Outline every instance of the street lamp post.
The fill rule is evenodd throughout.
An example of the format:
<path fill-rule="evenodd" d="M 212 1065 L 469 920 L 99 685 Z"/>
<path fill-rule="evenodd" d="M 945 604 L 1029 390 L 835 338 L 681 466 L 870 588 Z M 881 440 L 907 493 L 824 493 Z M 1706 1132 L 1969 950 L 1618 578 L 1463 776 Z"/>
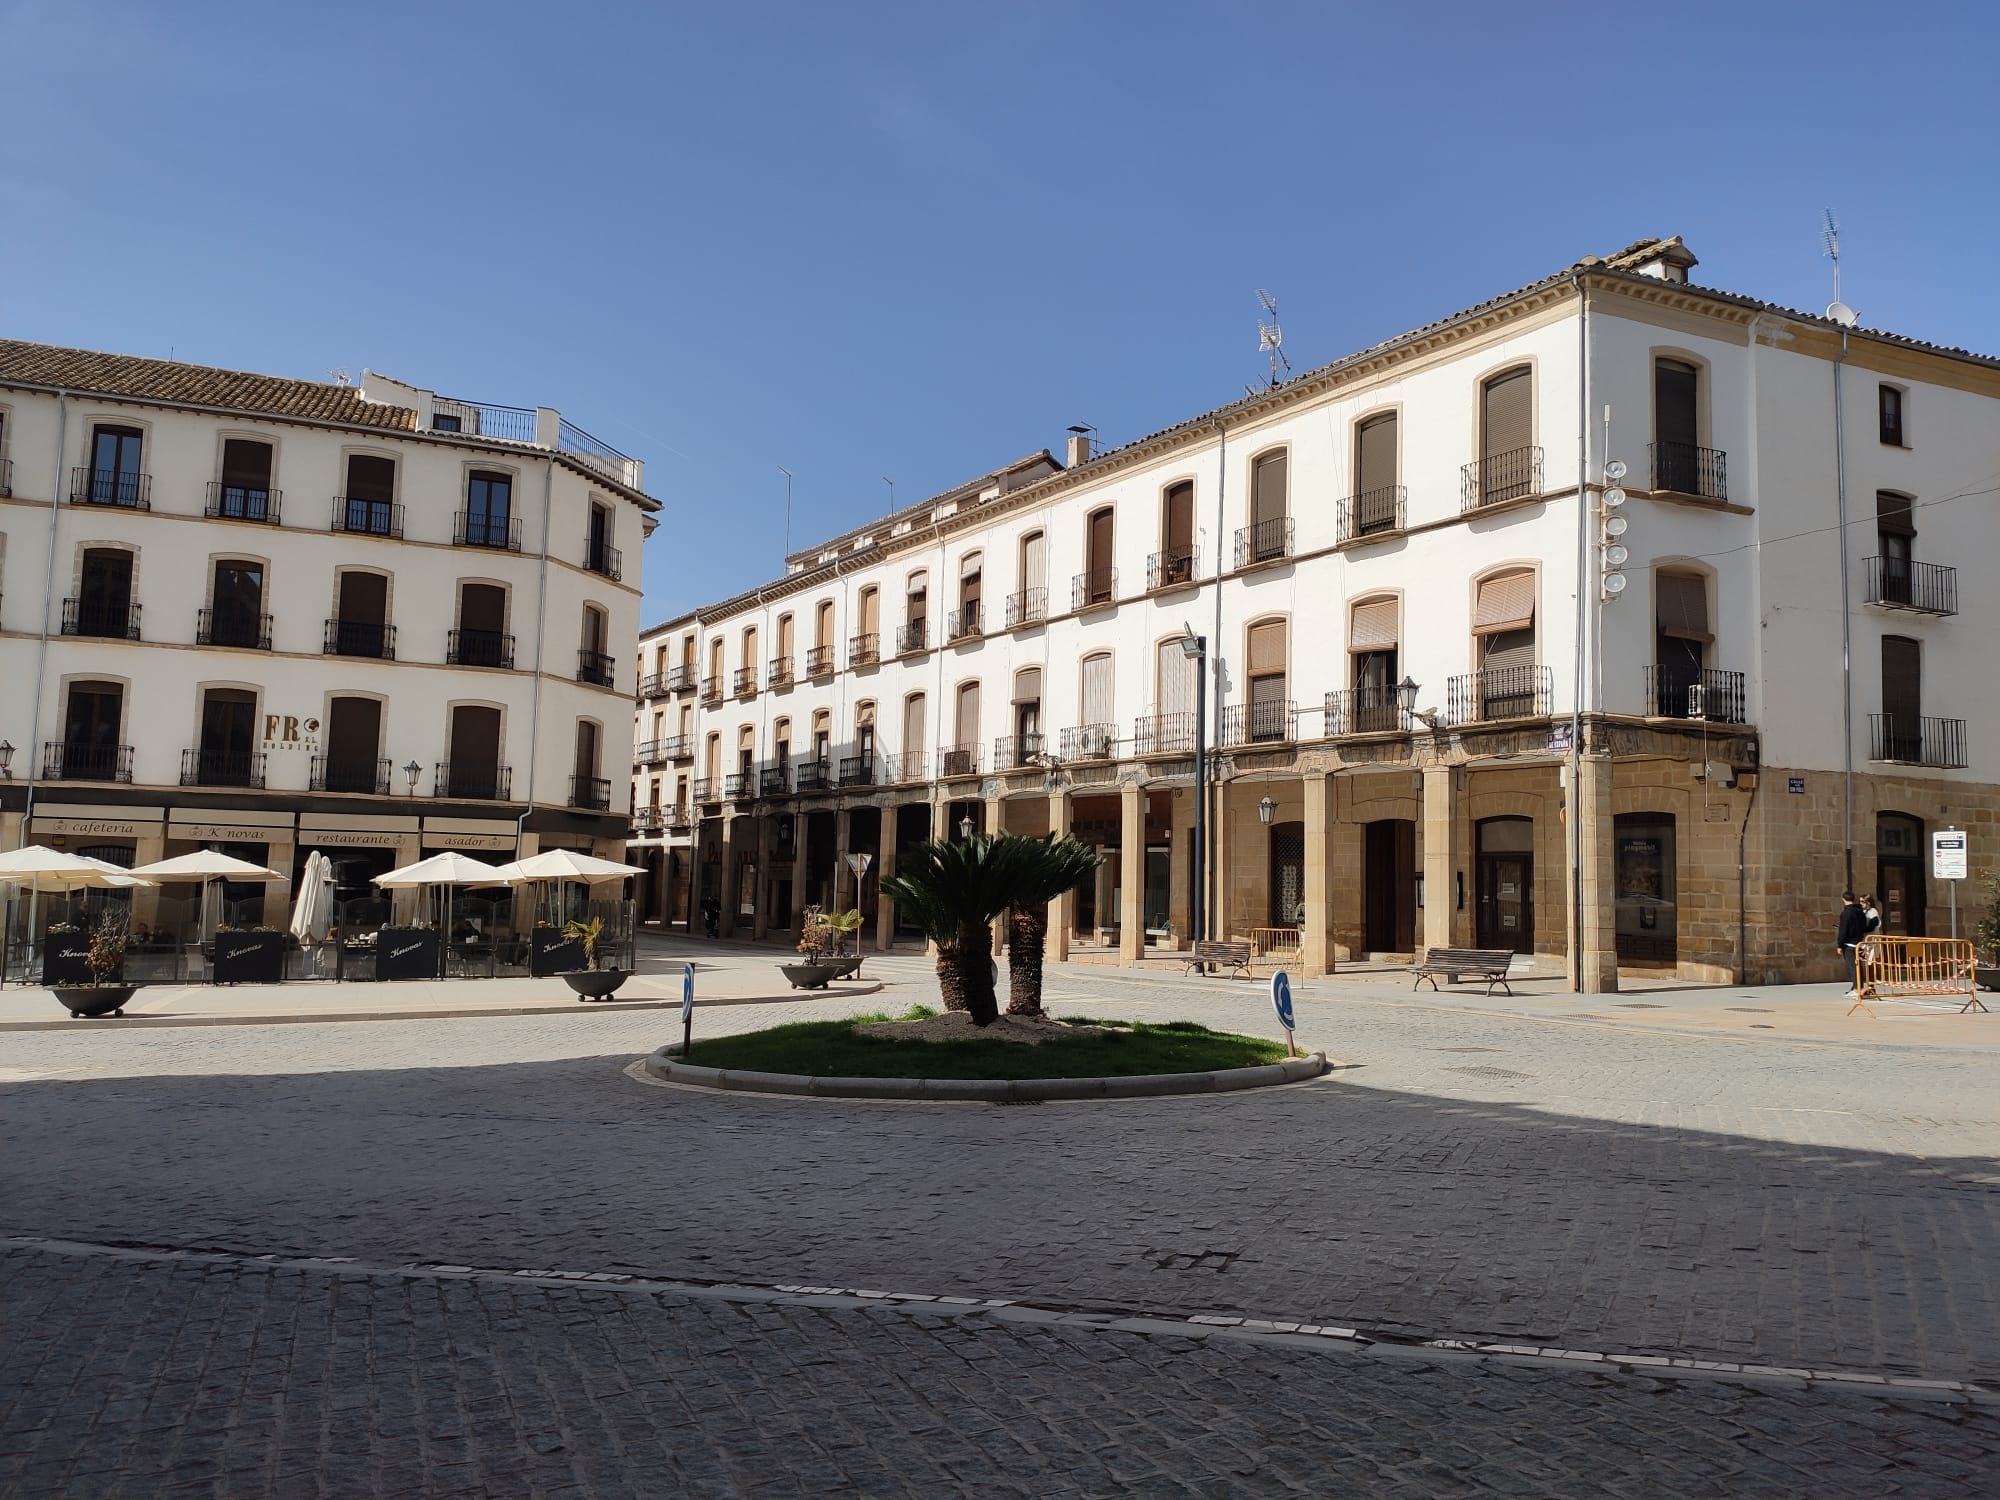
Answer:
<path fill-rule="evenodd" d="M 1191 943 L 1206 940 L 1210 904 L 1206 899 L 1208 785 L 1206 723 L 1207 641 L 1188 624 L 1180 643 L 1185 657 L 1196 662 L 1195 707 L 1195 766 L 1194 866 L 1190 910 Z"/>

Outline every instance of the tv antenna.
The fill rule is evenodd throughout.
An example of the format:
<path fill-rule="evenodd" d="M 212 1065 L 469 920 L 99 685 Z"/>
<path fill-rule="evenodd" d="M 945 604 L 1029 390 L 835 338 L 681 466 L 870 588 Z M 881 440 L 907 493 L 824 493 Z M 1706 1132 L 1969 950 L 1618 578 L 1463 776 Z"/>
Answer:
<path fill-rule="evenodd" d="M 1279 370 L 1281 365 L 1287 378 L 1291 373 L 1291 366 L 1282 349 L 1283 336 L 1277 313 L 1277 303 L 1275 297 L 1264 289 L 1258 289 L 1256 295 L 1267 316 L 1259 320 L 1259 350 L 1269 356 L 1269 387 L 1274 388 L 1280 383 Z"/>
<path fill-rule="evenodd" d="M 1828 207 L 1824 212 L 1823 242 L 1825 255 L 1832 263 L 1833 302 L 1827 308 L 1826 317 L 1844 327 L 1854 327 L 1858 321 L 1858 314 L 1840 299 L 1840 255 L 1839 226 L 1832 210 Z"/>
<path fill-rule="evenodd" d="M 335 385 L 345 387 L 351 385 L 351 377 L 346 367 L 337 367 L 328 371 L 329 380 Z"/>

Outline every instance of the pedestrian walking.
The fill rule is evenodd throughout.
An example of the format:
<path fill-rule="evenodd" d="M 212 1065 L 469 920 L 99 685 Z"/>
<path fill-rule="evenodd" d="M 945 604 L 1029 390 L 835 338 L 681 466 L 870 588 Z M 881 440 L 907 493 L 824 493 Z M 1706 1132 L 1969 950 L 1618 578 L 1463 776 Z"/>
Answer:
<path fill-rule="evenodd" d="M 1851 985 L 1855 982 L 1855 961 L 1856 945 L 1865 938 L 1869 930 L 1866 912 L 1851 889 L 1842 893 L 1843 905 L 1839 916 L 1836 934 L 1837 949 Z M 1847 994 L 1853 997 L 1857 992 L 1852 986 Z"/>

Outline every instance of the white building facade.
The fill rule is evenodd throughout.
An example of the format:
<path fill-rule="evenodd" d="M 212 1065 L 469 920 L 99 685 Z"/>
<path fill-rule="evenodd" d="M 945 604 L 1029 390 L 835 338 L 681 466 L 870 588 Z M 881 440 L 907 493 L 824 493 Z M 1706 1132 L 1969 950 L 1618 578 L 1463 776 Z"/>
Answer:
<path fill-rule="evenodd" d="M 622 740 L 630 688 L 616 666 L 638 627 L 640 544 L 659 505 L 643 491 L 643 468 L 549 410 L 456 401 L 370 373 L 358 388 L 0 340 L 0 847 L 36 841 L 136 864 L 215 844 L 294 875 L 314 848 L 333 859 L 342 897 L 367 893 L 369 876 L 442 848 L 501 859 L 555 845 L 618 853 L 628 828 Z M 265 919 L 283 911 L 289 885 L 269 888 Z"/>
<path fill-rule="evenodd" d="M 1757 979 L 1831 977 L 1839 891 L 1872 888 L 1896 931 L 1941 933 L 1945 890 L 1928 878 L 1928 833 L 1954 823 L 1995 854 L 1997 714 L 1981 647 L 2000 636 L 2000 610 L 1956 583 L 1956 561 L 1993 553 L 2000 446 L 2000 362 L 1801 314 L 1689 283 L 1694 258 L 1678 240 L 1640 242 L 1111 453 L 1035 457 L 794 557 L 784 578 L 645 632 L 635 744 L 636 855 L 654 868 L 652 915 L 685 923 L 711 898 L 726 930 L 792 931 L 805 904 L 862 906 L 887 944 L 898 922 L 875 885 L 912 841 L 962 828 L 1076 832 L 1108 856 L 1095 886 L 1060 902 L 1051 949 L 1132 961 L 1190 938 L 1198 889 L 1214 893 L 1203 931 L 1298 951 L 1305 970 L 1430 946 L 1502 947 L 1567 961 L 1585 988 L 1610 988 L 1620 971 Z M 1195 839 L 1196 665 L 1181 643 L 1192 634 L 1206 645 L 1207 839 Z"/>

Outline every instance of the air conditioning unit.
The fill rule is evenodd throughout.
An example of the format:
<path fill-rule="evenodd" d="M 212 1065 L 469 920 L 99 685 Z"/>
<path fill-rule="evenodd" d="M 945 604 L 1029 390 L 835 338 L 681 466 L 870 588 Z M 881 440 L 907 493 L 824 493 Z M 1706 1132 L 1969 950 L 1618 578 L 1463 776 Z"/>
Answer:
<path fill-rule="evenodd" d="M 1687 689 L 1686 714 L 1689 719 L 1705 719 L 1709 717 L 1706 706 L 1706 691 L 1704 685 L 1694 684 Z"/>

